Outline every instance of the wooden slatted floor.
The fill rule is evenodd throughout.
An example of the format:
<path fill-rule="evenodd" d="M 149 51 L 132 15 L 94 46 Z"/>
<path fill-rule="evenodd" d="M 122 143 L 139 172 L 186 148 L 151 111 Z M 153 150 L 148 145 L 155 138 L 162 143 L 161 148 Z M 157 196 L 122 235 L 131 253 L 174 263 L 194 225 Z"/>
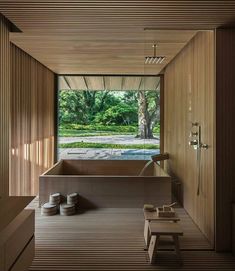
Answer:
<path fill-rule="evenodd" d="M 231 255 L 223 254 L 218 254 L 212 251 L 209 243 L 182 208 L 177 208 L 185 234 L 180 240 L 183 251 L 182 253 L 184 264 L 181 268 L 177 263 L 172 251 L 161 251 L 158 256 L 158 262 L 155 266 L 151 266 L 148 261 L 148 256 L 146 251 L 144 251 L 143 226 L 143 215 L 141 209 L 102 209 L 89 211 L 75 216 L 67 217 L 57 215 L 52 217 L 44 217 L 40 215 L 40 209 L 36 207 L 36 256 L 29 271 L 50 271 L 91 270 L 167 270 L 172 269 L 181 270 L 235 270 L 235 259 Z"/>

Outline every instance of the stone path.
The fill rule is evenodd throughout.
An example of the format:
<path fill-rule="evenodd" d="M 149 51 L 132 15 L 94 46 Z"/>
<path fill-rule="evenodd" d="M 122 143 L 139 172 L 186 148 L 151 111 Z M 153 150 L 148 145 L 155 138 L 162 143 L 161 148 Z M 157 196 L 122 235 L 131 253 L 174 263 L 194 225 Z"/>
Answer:
<path fill-rule="evenodd" d="M 97 148 L 61 148 L 58 152 L 59 159 L 94 159 L 127 160 L 150 160 L 152 155 L 159 153 L 159 150 L 155 149 L 119 149 Z M 131 145 L 138 144 L 159 144 L 159 139 L 142 139 L 136 138 L 132 135 L 112 135 L 112 136 L 74 137 L 59 137 L 59 143 L 85 142 L 113 144 L 133 144 Z"/>
<path fill-rule="evenodd" d="M 159 139 L 144 139 L 136 138 L 135 136 L 131 135 L 113 135 L 109 136 L 102 136 L 74 137 L 60 137 L 59 139 L 59 143 L 63 143 L 82 142 L 103 143 L 116 144 L 159 144 Z"/>
<path fill-rule="evenodd" d="M 100 159 L 121 160 L 150 160 L 152 155 L 159 153 L 159 149 L 149 150 L 125 149 L 109 149 L 87 148 L 62 148 L 64 149 L 59 149 L 59 159 Z"/>

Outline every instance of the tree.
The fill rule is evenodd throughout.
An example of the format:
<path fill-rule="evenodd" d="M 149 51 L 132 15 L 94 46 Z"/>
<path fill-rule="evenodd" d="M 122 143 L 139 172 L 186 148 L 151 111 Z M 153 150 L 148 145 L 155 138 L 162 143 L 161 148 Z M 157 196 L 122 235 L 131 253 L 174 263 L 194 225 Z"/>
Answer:
<path fill-rule="evenodd" d="M 86 114 L 84 114 L 84 111 L 82 103 L 82 97 L 81 93 L 77 91 L 73 91 L 61 90 L 59 93 L 59 122 L 60 124 L 64 124 L 68 123 L 68 124 L 81 122 L 79 123 L 86 123 Z"/>
<path fill-rule="evenodd" d="M 150 139 L 154 137 L 153 134 L 153 129 L 157 121 L 159 121 L 160 113 L 159 107 L 160 103 L 160 99 L 159 92 L 157 91 L 147 91 L 149 92 L 143 91 L 139 91 L 138 94 L 138 125 L 139 127 L 137 136 L 141 138 L 142 139 Z"/>
<path fill-rule="evenodd" d="M 95 120 L 98 123 L 106 125 L 132 125 L 137 123 L 137 111 L 135 107 L 136 106 L 126 104 L 124 103 L 119 103 L 119 104 L 111 106 L 105 111 L 97 114 Z"/>

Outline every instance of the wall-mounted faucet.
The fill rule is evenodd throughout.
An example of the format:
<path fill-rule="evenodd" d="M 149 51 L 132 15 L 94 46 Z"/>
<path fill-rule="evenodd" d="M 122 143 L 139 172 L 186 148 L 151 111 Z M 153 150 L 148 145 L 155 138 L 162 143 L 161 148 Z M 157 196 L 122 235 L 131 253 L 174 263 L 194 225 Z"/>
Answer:
<path fill-rule="evenodd" d="M 194 147 L 193 148 L 197 151 L 197 160 L 198 174 L 197 181 L 198 179 L 197 189 L 197 193 L 198 197 L 200 193 L 201 181 L 201 149 L 208 149 L 208 144 L 205 144 L 201 142 L 201 127 L 198 122 L 193 122 L 192 125 L 190 133 L 190 138 L 189 145 Z"/>
<path fill-rule="evenodd" d="M 194 146 L 192 147 L 196 150 L 201 148 L 206 149 L 208 149 L 208 144 L 205 144 L 201 142 L 201 127 L 198 122 L 194 122 L 193 124 L 192 122 L 192 126 L 191 130 L 190 135 L 191 140 L 189 141 L 189 145 Z"/>

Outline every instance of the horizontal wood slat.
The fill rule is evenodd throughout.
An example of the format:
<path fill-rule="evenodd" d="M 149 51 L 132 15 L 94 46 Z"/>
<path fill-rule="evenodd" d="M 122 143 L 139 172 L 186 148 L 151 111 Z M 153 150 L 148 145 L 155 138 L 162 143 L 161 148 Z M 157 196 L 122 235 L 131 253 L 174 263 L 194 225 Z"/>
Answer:
<path fill-rule="evenodd" d="M 223 254 L 218 254 L 210 250 L 210 246 L 207 240 L 198 229 L 184 210 L 180 208 L 176 209 L 179 214 L 185 235 L 180 238 L 180 243 L 183 250 L 182 255 L 184 264 L 181 268 L 177 263 L 175 256 L 171 251 L 161 251 L 158 256 L 158 264 L 151 266 L 148 259 L 147 251 L 144 251 L 144 242 L 143 231 L 144 221 L 143 214 L 141 209 L 115 209 L 109 208 L 90 211 L 82 214 L 69 217 L 65 217 L 57 215 L 52 217 L 45 217 L 40 215 L 40 209 L 36 208 L 36 252 L 35 258 L 29 270 L 32 271 L 48 271 L 93 270 L 172 270 L 233 270 L 235 265 L 235 259 L 231 255 Z M 168 239 L 164 239 L 165 247 L 161 242 L 161 249 L 170 249 Z"/>
<path fill-rule="evenodd" d="M 11 34 L 11 40 L 18 46 L 30 54 L 55 72 L 62 74 L 149 74 L 155 75 L 161 73 L 164 67 L 172 60 L 185 44 L 186 40 L 181 39 L 185 35 L 189 35 L 187 41 L 193 36 L 187 31 L 210 29 L 235 24 L 235 1 L 212 0 L 208 1 L 188 0 L 184 1 L 176 0 L 157 0 L 119 1 L 115 0 L 71 1 L 60 0 L 42 1 L 22 1 L 6 0 L 0 2 L 0 11 L 24 32 Z M 144 57 L 152 52 L 151 44 L 158 42 L 157 54 L 167 56 L 161 65 L 144 65 Z M 165 31 L 143 31 L 152 28 Z M 172 30 L 182 30 L 174 34 Z"/>
<path fill-rule="evenodd" d="M 30 56 L 14 45 L 11 45 L 11 74 L 12 78 L 11 91 L 11 168 L 10 195 L 36 195 L 38 192 L 38 181 L 39 175 L 51 166 L 54 161 L 54 106 L 55 102 L 54 97 L 55 92 L 54 85 L 55 78 L 53 73 L 44 66 Z"/>

